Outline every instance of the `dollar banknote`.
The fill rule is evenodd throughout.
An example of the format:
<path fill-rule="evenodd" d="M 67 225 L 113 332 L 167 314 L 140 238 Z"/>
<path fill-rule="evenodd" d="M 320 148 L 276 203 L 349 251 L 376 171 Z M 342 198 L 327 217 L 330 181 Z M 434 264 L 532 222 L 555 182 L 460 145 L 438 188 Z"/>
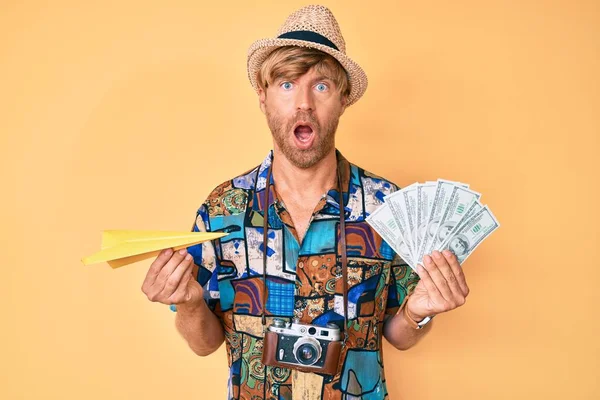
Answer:
<path fill-rule="evenodd" d="M 468 184 L 442 179 L 435 181 L 427 181 L 423 183 L 415 183 L 384 197 L 384 203 L 369 215 L 366 220 L 389 246 L 409 265 L 414 269 L 416 265 L 423 262 L 423 257 L 437 250 L 449 249 L 456 254 L 460 262 L 464 261 L 480 243 L 499 227 L 499 223 L 488 207 L 481 204 L 481 194 L 470 189 Z"/>
<path fill-rule="evenodd" d="M 384 197 L 385 204 L 389 205 L 392 214 L 396 220 L 401 235 L 405 240 L 410 255 L 409 258 L 412 261 L 415 250 L 413 244 L 412 239 L 413 225 L 414 221 L 411 215 L 409 218 L 409 203 L 405 194 L 407 191 L 416 191 L 416 184 L 413 184 Z"/>
<path fill-rule="evenodd" d="M 422 262 L 422 259 L 425 254 L 431 254 L 432 251 L 437 249 L 441 245 L 448 235 L 456 226 L 466 214 L 472 204 L 478 201 L 481 196 L 479 193 L 461 186 L 454 186 L 440 216 L 430 219 L 427 232 L 428 232 L 427 240 L 420 249 L 419 258 L 416 262 Z"/>
<path fill-rule="evenodd" d="M 469 218 L 482 208 L 484 206 L 477 200 L 468 209 L 465 214 L 449 233 L 445 235 L 444 240 L 443 238 L 441 243 L 436 244 L 436 249 L 442 248 L 445 244 L 448 238 L 456 231 L 462 228 L 462 226 L 465 222 L 469 220 Z"/>
<path fill-rule="evenodd" d="M 383 204 L 365 219 L 380 235 L 401 258 L 414 268 L 414 266 L 408 246 L 401 232 L 388 204 Z"/>
<path fill-rule="evenodd" d="M 416 263 L 422 262 L 423 256 L 427 254 L 424 249 L 429 248 L 435 234 L 439 225 L 439 222 L 444 211 L 448 204 L 453 190 L 458 187 L 463 187 L 455 182 L 441 179 L 437 182 L 431 211 L 428 216 L 427 222 L 425 222 L 424 233 L 424 240 L 418 244 L 419 246 L 413 260 Z"/>
<path fill-rule="evenodd" d="M 455 254 L 459 262 L 463 263 L 482 242 L 494 231 L 500 226 L 497 220 L 487 205 L 474 214 L 457 230 L 450 235 L 443 246 L 440 251 L 448 249 Z"/>
<path fill-rule="evenodd" d="M 438 182 L 427 182 L 424 184 L 417 184 L 417 201 L 416 220 L 415 243 L 415 248 L 420 249 L 422 241 L 423 241 L 426 234 L 426 230 L 429 219 L 429 216 L 432 210 L 435 195 Z"/>

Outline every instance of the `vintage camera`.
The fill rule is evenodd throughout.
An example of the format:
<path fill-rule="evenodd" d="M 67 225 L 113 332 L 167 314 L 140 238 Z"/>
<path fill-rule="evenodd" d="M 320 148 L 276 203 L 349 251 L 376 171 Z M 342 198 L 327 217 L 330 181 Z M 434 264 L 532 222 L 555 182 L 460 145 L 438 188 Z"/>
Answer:
<path fill-rule="evenodd" d="M 314 372 L 332 375 L 337 373 L 342 344 L 340 329 L 334 324 L 329 324 L 325 327 L 287 322 L 281 319 L 274 319 L 272 324 L 268 328 L 265 334 L 262 359 L 263 364 L 267 365 L 299 370 L 305 372 Z"/>

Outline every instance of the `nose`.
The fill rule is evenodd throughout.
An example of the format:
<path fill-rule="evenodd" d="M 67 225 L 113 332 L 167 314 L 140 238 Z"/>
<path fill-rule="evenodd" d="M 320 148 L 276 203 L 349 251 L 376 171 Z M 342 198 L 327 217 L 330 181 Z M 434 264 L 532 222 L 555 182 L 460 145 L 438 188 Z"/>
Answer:
<path fill-rule="evenodd" d="M 310 88 L 305 87 L 301 87 L 297 92 L 296 99 L 297 109 L 305 111 L 314 111 L 314 101 L 313 94 Z"/>

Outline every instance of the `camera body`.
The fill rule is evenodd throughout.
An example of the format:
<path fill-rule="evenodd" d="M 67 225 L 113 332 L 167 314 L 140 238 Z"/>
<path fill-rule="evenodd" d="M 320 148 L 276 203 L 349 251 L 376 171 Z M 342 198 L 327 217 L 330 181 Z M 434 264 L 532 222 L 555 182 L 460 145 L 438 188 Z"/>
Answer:
<path fill-rule="evenodd" d="M 334 324 L 329 324 L 325 327 L 296 323 L 290 323 L 280 319 L 274 319 L 273 323 L 269 326 L 265 334 L 262 359 L 263 365 L 282 367 L 307 372 L 313 372 L 333 375 L 337 373 L 342 345 L 340 329 Z"/>

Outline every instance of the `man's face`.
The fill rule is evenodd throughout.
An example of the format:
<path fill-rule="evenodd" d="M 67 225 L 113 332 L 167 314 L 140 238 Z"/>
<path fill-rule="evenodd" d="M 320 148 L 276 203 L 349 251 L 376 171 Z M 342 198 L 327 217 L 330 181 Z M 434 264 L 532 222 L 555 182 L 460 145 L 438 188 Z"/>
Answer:
<path fill-rule="evenodd" d="M 441 227 L 440 226 L 440 231 L 438 235 L 440 239 L 440 240 L 444 241 L 452 229 L 453 227 L 453 225 L 445 225 Z"/>
<path fill-rule="evenodd" d="M 341 116 L 345 109 L 334 82 L 318 75 L 312 67 L 307 73 L 294 80 L 283 78 L 273 81 L 265 93 L 261 88 L 259 97 L 261 110 L 265 113 L 269 127 L 272 133 L 275 147 L 294 165 L 300 168 L 310 168 L 320 161 L 335 148 L 335 133 Z"/>
<path fill-rule="evenodd" d="M 455 238 L 450 242 L 449 247 L 452 252 L 457 255 L 461 255 L 466 251 L 466 247 L 462 240 L 458 239 L 460 238 Z"/>

